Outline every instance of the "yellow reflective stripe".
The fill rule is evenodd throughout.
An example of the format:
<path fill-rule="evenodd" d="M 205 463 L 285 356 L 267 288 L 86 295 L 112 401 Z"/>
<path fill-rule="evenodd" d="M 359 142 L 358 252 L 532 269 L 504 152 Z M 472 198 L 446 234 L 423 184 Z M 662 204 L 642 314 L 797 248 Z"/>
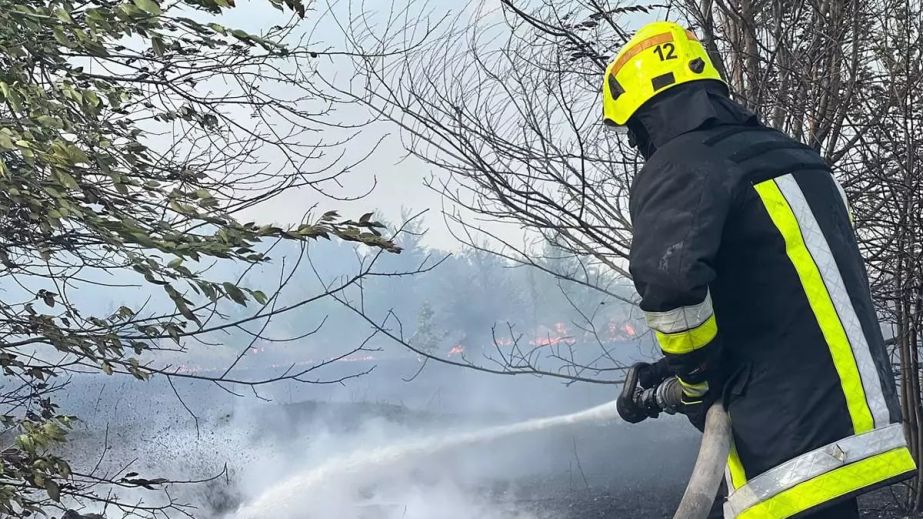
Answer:
<path fill-rule="evenodd" d="M 681 332 L 673 333 L 665 333 L 654 330 L 659 344 L 664 353 L 673 354 L 684 354 L 692 352 L 705 346 L 711 342 L 717 334 L 717 325 L 714 314 L 705 321 L 705 322 L 694 328 Z"/>
<path fill-rule="evenodd" d="M 848 465 L 894 450 L 907 447 L 902 424 L 898 423 L 858 435 L 849 436 L 819 447 L 783 462 L 749 479 L 746 485 L 730 493 L 725 504 L 725 511 L 728 519 L 734 519 L 739 513 L 790 489 Z"/>
<path fill-rule="evenodd" d="M 805 511 L 842 496 L 899 476 L 916 469 L 910 451 L 905 447 L 900 447 L 833 470 L 782 492 L 738 514 L 737 519 L 783 519 Z"/>
<path fill-rule="evenodd" d="M 732 438 L 729 451 L 727 464 L 730 477 L 729 485 L 735 490 L 744 486 L 747 482 L 746 474 Z"/>
<path fill-rule="evenodd" d="M 774 180 L 768 180 L 754 186 L 765 206 L 771 219 L 782 235 L 786 246 L 786 252 L 797 272 L 811 308 L 819 325 L 830 350 L 833 361 L 839 377 L 855 432 L 860 433 L 872 430 L 874 426 L 872 415 L 868 405 L 858 369 L 848 338 L 831 299 L 819 270 L 806 246 L 796 217 L 787 201 Z"/>
<path fill-rule="evenodd" d="M 705 395 L 709 388 L 707 381 L 699 383 L 692 383 L 686 382 L 677 376 L 676 377 L 682 388 L 685 395 L 692 397 L 701 397 Z"/>

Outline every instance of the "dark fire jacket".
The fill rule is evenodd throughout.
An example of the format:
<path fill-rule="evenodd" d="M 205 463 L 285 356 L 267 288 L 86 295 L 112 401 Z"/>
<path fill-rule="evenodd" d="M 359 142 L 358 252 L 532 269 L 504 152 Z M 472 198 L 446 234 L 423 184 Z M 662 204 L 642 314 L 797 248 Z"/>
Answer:
<path fill-rule="evenodd" d="M 754 116 L 728 99 L 720 86 L 703 83 L 677 87 L 646 104 L 628 125 L 648 159 L 632 187 L 630 204 L 634 233 L 629 265 L 648 322 L 668 360 L 690 393 L 720 392 L 732 421 L 733 447 L 728 462 L 729 497 L 725 505 L 725 517 L 777 519 L 796 516 L 880 485 L 910 476 L 915 467 L 904 439 L 894 381 L 843 192 L 826 163 L 813 149 L 759 123 Z"/>

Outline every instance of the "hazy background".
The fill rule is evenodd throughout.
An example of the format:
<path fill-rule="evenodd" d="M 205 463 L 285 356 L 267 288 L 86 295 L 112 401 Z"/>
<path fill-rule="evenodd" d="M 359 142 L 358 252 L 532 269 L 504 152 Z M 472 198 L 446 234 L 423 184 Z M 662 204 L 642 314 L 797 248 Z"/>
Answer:
<path fill-rule="evenodd" d="M 146 383 L 94 374 L 73 377 L 61 397 L 62 410 L 82 418 L 68 447 L 82 465 L 110 473 L 138 472 L 142 477 L 201 482 L 170 485 L 166 492 L 198 518 L 235 517 L 236 508 L 294 475 L 353 453 L 530 418 L 572 412 L 615 399 L 619 385 L 572 382 L 549 376 L 490 374 L 425 359 L 379 333 L 334 300 L 323 299 L 274 318 L 256 341 L 242 331 L 213 333 L 179 353 L 160 353 L 155 362 L 193 375 L 222 373 L 243 350 L 245 354 L 231 373 L 242 379 L 264 378 L 294 367 L 325 363 L 362 343 L 364 349 L 324 366 L 302 383 L 287 381 L 252 389 L 178 378 L 172 386 L 157 376 Z M 561 370 L 566 361 L 582 363 L 607 355 L 623 365 L 651 357 L 655 349 L 634 306 L 459 244 L 442 215 L 457 211 L 425 184 L 441 175 L 403 152 L 399 138 L 384 123 L 373 123 L 350 143 L 350 154 L 376 148 L 371 158 L 349 173 L 349 182 L 333 190 L 342 197 L 368 194 L 356 201 L 334 202 L 311 189 L 293 190 L 240 216 L 264 223 L 299 223 L 307 211 L 318 213 L 334 207 L 352 218 L 374 209 L 376 219 L 407 231 L 398 238 L 404 252 L 382 258 L 377 270 L 397 274 L 435 265 L 433 270 L 409 276 L 379 276 L 364 282 L 360 301 L 370 319 L 390 321 L 411 344 L 438 358 L 501 370 L 495 360 L 517 344 L 536 351 L 538 366 L 550 373 Z M 469 447 L 341 478 L 291 497 L 301 518 L 541 518 L 590 516 L 572 507 L 600 498 L 619 503 L 627 518 L 640 505 L 632 500 L 637 488 L 659 491 L 664 500 L 643 506 L 669 514 L 678 499 L 695 453 L 697 436 L 683 419 L 672 418 L 632 427 L 614 423 L 590 424 Z M 245 273 L 244 287 L 277 287 L 281 273 L 302 258 L 278 302 L 294 302 L 356 272 L 369 253 L 346 243 L 319 241 L 303 251 L 291 243 L 272 246 L 273 263 Z M 278 14 L 260 1 L 240 1 L 221 22 L 255 33 L 276 22 Z M 308 37 L 320 47 L 338 47 L 335 17 L 344 15 L 345 3 L 337 3 L 332 14 L 314 13 L 321 21 Z M 102 288 L 88 287 L 78 295 L 90 309 L 109 313 L 120 306 L 119 297 Z M 322 59 L 317 71 L 333 82 L 349 83 L 351 61 L 334 57 Z M 536 243 L 548 268 L 558 272 L 580 267 L 549 246 Z M 150 504 L 165 500 L 164 493 L 125 489 L 125 496 Z M 628 300 L 634 296 L 630 283 L 613 277 L 605 284 Z M 534 240 L 515 226 L 492 227 L 509 240 Z M 209 272 L 213 278 L 233 278 L 245 272 L 220 263 Z M 359 108 L 340 108 L 338 115 L 359 122 L 370 116 Z M 429 4 L 434 9 L 456 8 L 456 3 L 443 0 Z M 618 380 L 619 373 L 586 373 L 602 380 Z M 150 312 L 167 302 L 150 301 Z M 281 517 L 268 509 L 265 517 Z"/>
<path fill-rule="evenodd" d="M 295 474 L 354 453 L 523 419 L 576 411 L 614 399 L 620 386 L 608 384 L 573 383 L 547 376 L 490 374 L 424 359 L 401 345 L 380 336 L 367 341 L 367 349 L 325 366 L 315 374 L 321 382 L 366 373 L 342 383 L 318 384 L 284 381 L 251 389 L 192 380 L 175 380 L 174 387 L 156 376 L 147 383 L 102 375 L 75 376 L 63 393 L 62 409 L 82 417 L 68 448 L 87 466 L 126 472 L 181 481 L 217 478 L 208 482 L 168 487 L 173 498 L 195 507 L 197 518 L 233 517 L 235 508 Z M 683 418 L 670 418 L 637 426 L 601 423 L 511 438 L 349 475 L 295 497 L 305 518 L 565 517 L 558 508 L 605 498 L 631 509 L 632 488 L 660 489 L 664 515 L 677 502 L 695 453 L 697 436 Z M 556 356 L 567 352 L 590 361 L 604 349 L 624 364 L 650 357 L 653 345 L 632 306 L 608 300 L 593 291 L 565 286 L 533 269 L 515 268 L 491 255 L 460 249 L 450 256 L 407 235 L 404 254 L 385 257 L 383 268 L 399 272 L 426 261 L 443 261 L 434 271 L 408 277 L 378 277 L 365 283 L 364 305 L 369 316 L 401 315 L 404 335 L 415 345 L 438 357 L 497 369 L 491 360 L 517 337 L 521 344 L 538 350 L 539 367 L 553 372 L 563 364 Z M 279 339 L 296 337 L 323 325 L 314 335 L 297 340 L 255 342 L 231 374 L 242 379 L 263 378 L 291 367 L 323 362 L 368 339 L 371 330 L 334 301 L 321 301 L 273 319 L 263 336 Z M 319 282 L 351 272 L 360 257 L 350 244 L 321 241 L 308 251 L 313 268 L 298 270 L 283 296 L 293 298 L 317 291 Z M 219 335 L 189 348 L 188 354 L 162 355 L 157 360 L 192 374 L 215 374 L 225 369 L 250 338 L 239 332 Z M 588 310 L 596 310 L 597 337 L 582 331 L 581 323 Z M 271 283 L 272 269 L 248 274 L 248 284 Z M 159 492 L 132 491 L 149 503 L 164 498 Z"/>

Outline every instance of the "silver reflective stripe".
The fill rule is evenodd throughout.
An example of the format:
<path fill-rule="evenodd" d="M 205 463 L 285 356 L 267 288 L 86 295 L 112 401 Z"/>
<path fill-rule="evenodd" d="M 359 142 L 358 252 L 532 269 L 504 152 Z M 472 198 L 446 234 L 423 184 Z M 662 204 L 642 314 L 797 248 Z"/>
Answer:
<path fill-rule="evenodd" d="M 841 197 L 851 222 L 853 222 L 854 219 L 851 206 L 849 202 L 845 191 L 840 183 L 834 178 L 834 182 Z"/>
<path fill-rule="evenodd" d="M 649 327 L 662 333 L 668 334 L 681 332 L 693 329 L 702 324 L 713 315 L 713 307 L 710 292 L 707 292 L 703 301 L 697 305 L 686 306 L 663 312 L 644 312 L 647 323 Z"/>
<path fill-rule="evenodd" d="M 784 491 L 845 465 L 905 446 L 906 442 L 901 424 L 892 424 L 887 427 L 848 437 L 804 454 L 777 466 L 753 478 L 730 495 L 725 505 L 725 518 L 733 518 L 747 509 Z"/>
<path fill-rule="evenodd" d="M 883 427 L 891 421 L 877 367 L 872 358 L 870 348 L 846 289 L 845 285 L 830 248 L 814 215 L 802 191 L 792 175 L 788 174 L 775 179 L 777 185 L 789 204 L 798 222 L 805 243 L 820 273 L 851 346 L 852 353 L 858 369 L 868 405 L 873 418 L 875 427 Z"/>

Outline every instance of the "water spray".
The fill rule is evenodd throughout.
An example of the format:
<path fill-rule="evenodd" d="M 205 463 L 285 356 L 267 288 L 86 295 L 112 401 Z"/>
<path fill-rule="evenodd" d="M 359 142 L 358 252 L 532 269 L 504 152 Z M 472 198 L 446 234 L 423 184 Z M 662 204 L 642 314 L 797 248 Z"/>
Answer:
<path fill-rule="evenodd" d="M 590 422 L 604 422 L 620 420 L 615 400 L 580 412 L 531 420 L 445 436 L 423 438 L 406 444 L 383 447 L 369 451 L 359 451 L 350 455 L 330 460 L 317 467 L 298 474 L 274 486 L 254 500 L 240 508 L 234 516 L 235 519 L 259 519 L 267 517 L 294 518 L 305 511 L 295 505 L 306 492 L 318 491 L 324 482 L 351 475 L 365 473 L 400 462 L 432 455 L 442 451 L 474 444 L 489 442 L 515 435 Z M 674 519 L 700 519 L 706 516 L 717 491 L 729 447 L 730 430 L 726 414 L 720 404 L 715 404 L 709 412 L 706 424 L 706 432 L 692 478 Z"/>
<path fill-rule="evenodd" d="M 369 451 L 359 451 L 347 456 L 328 461 L 317 467 L 294 476 L 271 488 L 255 500 L 239 509 L 235 519 L 254 519 L 268 517 L 295 517 L 296 510 L 288 510 L 289 503 L 297 502 L 297 497 L 315 489 L 328 480 L 368 471 L 402 461 L 423 457 L 445 450 L 496 440 L 515 435 L 582 423 L 611 421 L 619 419 L 616 403 L 612 401 L 577 413 L 528 420 L 518 423 L 493 427 L 445 436 L 423 438 L 406 444 L 383 447 Z"/>

